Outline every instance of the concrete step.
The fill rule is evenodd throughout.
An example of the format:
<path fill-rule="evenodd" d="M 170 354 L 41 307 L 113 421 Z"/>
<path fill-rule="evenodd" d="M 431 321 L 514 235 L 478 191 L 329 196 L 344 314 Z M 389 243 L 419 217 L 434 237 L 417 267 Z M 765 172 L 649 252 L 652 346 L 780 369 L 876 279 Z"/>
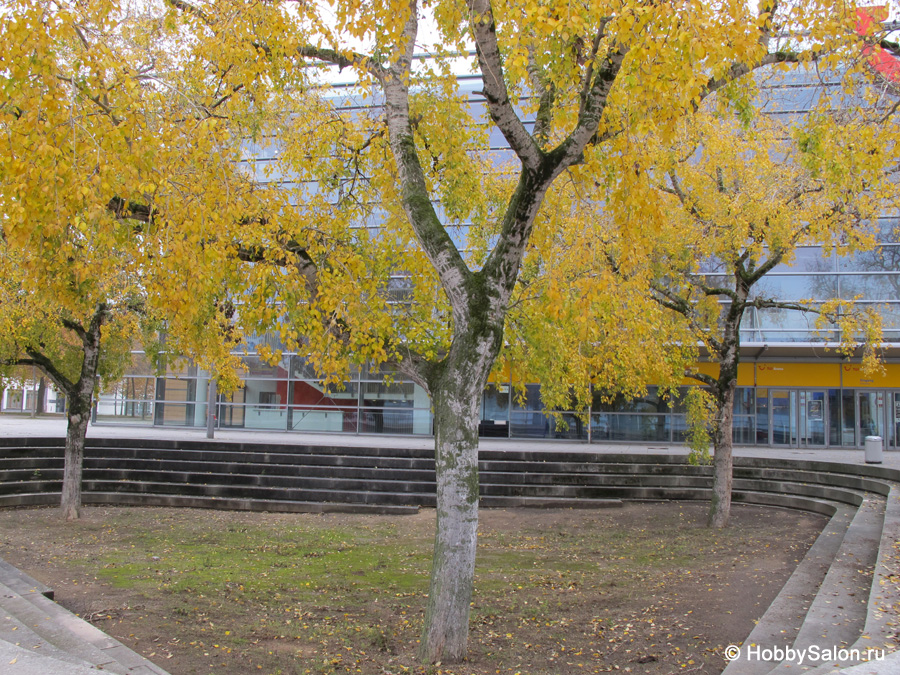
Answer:
<path fill-rule="evenodd" d="M 132 667 L 141 665 L 148 669 L 153 665 L 95 627 L 72 614 L 42 595 L 19 596 L 4 584 L 0 584 L 0 611 L 24 625 L 33 633 L 55 649 L 51 656 L 60 660 L 59 652 L 63 652 L 80 661 L 113 673 L 124 675 L 133 672 Z M 28 649 L 30 641 L 26 639 L 16 646 Z M 161 669 L 144 671 L 162 673 Z M 45 647 L 37 646 L 37 651 Z"/>
<path fill-rule="evenodd" d="M 788 658 L 774 665 L 768 672 L 772 675 L 787 675 L 814 671 L 823 668 L 821 657 L 824 652 L 850 647 L 860 636 L 865 623 L 873 570 L 878 553 L 878 548 L 884 523 L 885 500 L 877 495 L 869 495 L 856 511 L 841 538 L 840 545 L 791 645 L 792 650 Z"/>
<path fill-rule="evenodd" d="M 57 647 L 42 637 L 4 608 L 0 608 L 0 645 L 5 645 L 45 658 L 77 667 L 93 667 L 93 664 L 66 651 Z M 11 659 L 6 661 L 0 660 L 0 664 L 9 664 Z M 13 669 L 5 670 L 1 667 L 2 672 L 11 672 Z"/>
<path fill-rule="evenodd" d="M 54 600 L 54 593 L 52 589 L 38 581 L 0 558 L 0 581 L 12 590 L 20 595 L 25 596 L 35 593 L 42 595 L 50 600 Z"/>
<path fill-rule="evenodd" d="M 29 673 L 75 673 L 84 670 L 94 672 L 101 671 L 124 674 L 166 675 L 165 671 L 51 600 L 53 594 L 51 589 L 0 559 L 0 654 L 10 654 L 8 659 L 0 661 L 4 666 L 0 670 L 18 675 Z"/>
<path fill-rule="evenodd" d="M 25 649 L 15 644 L 0 640 L 0 664 L 3 664 L 3 673 L 10 675 L 94 675 L 105 672 L 85 662 L 67 659 L 64 653 L 60 656 L 53 656 L 34 650 Z"/>
<path fill-rule="evenodd" d="M 838 505 L 832 517 L 772 603 L 743 643 L 739 658 L 731 661 L 721 675 L 764 675 L 777 666 L 778 662 L 764 661 L 750 654 L 748 647 L 773 648 L 785 648 L 793 646 L 808 611 L 827 574 L 830 565 L 837 555 L 847 530 L 857 510 L 849 505 Z"/>
<path fill-rule="evenodd" d="M 845 660 L 845 665 L 869 661 L 873 662 L 860 667 L 859 674 L 868 673 L 872 669 L 877 670 L 884 675 L 900 673 L 900 652 L 894 652 L 892 659 L 888 654 L 897 649 L 900 636 L 900 486 L 893 484 L 886 501 L 881 538 L 868 601 L 865 625 L 861 637 L 849 648 L 852 658 Z M 810 675 L 823 675 L 837 672 L 830 663 L 810 671 Z M 894 664 L 894 670 L 887 669 L 886 663 Z M 855 672 L 852 667 L 839 672 Z"/>
<path fill-rule="evenodd" d="M 414 505 L 293 501 L 281 501 L 261 499 L 224 498 L 200 496 L 188 496 L 173 494 L 155 494 L 149 493 L 133 494 L 117 492 L 93 492 L 83 494 L 83 503 L 89 505 L 130 506 L 148 506 L 194 508 L 206 508 L 222 510 L 295 513 L 364 513 L 376 515 L 413 515 L 419 512 L 419 507 Z M 59 503 L 61 495 L 57 494 L 53 503 Z"/>

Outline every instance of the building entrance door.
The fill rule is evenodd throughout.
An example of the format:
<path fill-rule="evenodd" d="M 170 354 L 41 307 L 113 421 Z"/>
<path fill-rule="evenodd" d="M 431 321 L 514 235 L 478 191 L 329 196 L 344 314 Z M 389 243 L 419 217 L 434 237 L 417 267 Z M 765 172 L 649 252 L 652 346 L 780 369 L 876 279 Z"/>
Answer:
<path fill-rule="evenodd" d="M 892 407 L 888 411 L 888 415 L 889 427 L 893 433 L 891 435 L 890 444 L 885 446 L 895 449 L 900 448 L 900 392 L 893 392 L 892 397 Z"/>
<path fill-rule="evenodd" d="M 857 418 L 858 422 L 857 433 L 857 445 L 864 446 L 866 436 L 879 436 L 884 438 L 885 406 L 885 392 L 879 391 L 858 391 L 857 396 Z"/>
<path fill-rule="evenodd" d="M 827 443 L 827 429 L 826 420 L 828 420 L 828 398 L 825 390 L 801 390 L 799 394 L 800 432 L 800 445 L 810 447 L 825 447 Z"/>
<path fill-rule="evenodd" d="M 771 421 L 770 425 L 771 433 L 771 444 L 793 446 L 797 444 L 797 414 L 796 392 L 790 390 L 772 389 L 770 401 Z"/>

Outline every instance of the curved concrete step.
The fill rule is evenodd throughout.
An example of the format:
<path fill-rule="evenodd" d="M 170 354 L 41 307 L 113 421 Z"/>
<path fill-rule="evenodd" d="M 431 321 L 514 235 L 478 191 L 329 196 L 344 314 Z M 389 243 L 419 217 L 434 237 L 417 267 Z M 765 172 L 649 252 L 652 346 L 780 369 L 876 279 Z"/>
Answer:
<path fill-rule="evenodd" d="M 0 582 L 0 609 L 5 617 L 11 617 L 9 624 L 12 629 L 12 622 L 17 622 L 27 628 L 26 637 L 15 646 L 67 664 L 83 666 L 88 665 L 104 671 L 124 675 L 138 672 L 165 675 L 164 671 L 93 626 L 74 615 L 39 593 L 22 597 Z"/>
<path fill-rule="evenodd" d="M 843 504 L 837 506 L 833 516 L 824 528 L 774 600 L 743 643 L 739 658 L 732 660 L 724 670 L 722 675 L 763 675 L 769 672 L 778 664 L 757 658 L 747 649 L 774 647 L 785 648 L 793 646 L 807 613 L 839 550 L 845 534 L 856 512 L 855 508 Z"/>
<path fill-rule="evenodd" d="M 0 640 L 0 663 L 4 664 L 5 668 L 2 672 L 12 675 L 96 675 L 107 671 L 96 668 L 89 664 L 70 657 L 64 653 L 53 655 L 23 648 L 15 644 Z"/>

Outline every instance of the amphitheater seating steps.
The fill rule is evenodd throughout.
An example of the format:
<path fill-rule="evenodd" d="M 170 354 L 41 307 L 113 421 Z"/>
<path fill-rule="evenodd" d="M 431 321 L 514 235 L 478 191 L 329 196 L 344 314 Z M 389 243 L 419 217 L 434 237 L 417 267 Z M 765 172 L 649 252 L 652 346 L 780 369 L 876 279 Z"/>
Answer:
<path fill-rule="evenodd" d="M 291 512 L 359 512 L 405 514 L 435 505 L 435 484 L 433 451 L 371 447 L 331 447 L 189 441 L 90 439 L 85 451 L 83 497 L 85 504 L 168 506 Z M 900 498 L 897 487 L 899 471 L 875 466 L 756 457 L 735 459 L 733 500 L 740 503 L 806 510 L 829 516 L 829 523 L 744 644 L 801 648 L 818 645 L 878 647 L 891 644 L 898 632 L 895 618 L 900 607 L 900 588 L 896 582 L 900 567 Z M 712 481 L 711 467 L 690 465 L 678 454 L 639 455 L 580 452 L 533 452 L 512 449 L 479 453 L 481 505 L 487 508 L 616 508 L 626 500 L 709 500 Z M 58 503 L 62 476 L 62 439 L 0 439 L 0 507 Z M 725 675 L 753 675 L 832 671 L 837 664 L 770 662 L 740 658 L 730 663 Z M 852 657 L 839 666 L 853 665 Z"/>

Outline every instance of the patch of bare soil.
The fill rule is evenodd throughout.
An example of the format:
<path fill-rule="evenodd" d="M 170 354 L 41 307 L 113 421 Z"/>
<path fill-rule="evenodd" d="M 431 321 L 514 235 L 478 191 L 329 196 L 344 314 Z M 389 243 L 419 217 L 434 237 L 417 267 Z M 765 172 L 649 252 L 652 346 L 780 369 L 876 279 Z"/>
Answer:
<path fill-rule="evenodd" d="M 403 517 L 346 514 L 308 515 L 241 513 L 167 509 L 88 508 L 80 523 L 63 523 L 54 508 L 0 511 L 0 556 L 55 589 L 57 601 L 176 675 L 268 673 L 443 673 L 451 675 L 598 673 L 616 671 L 661 675 L 671 673 L 721 673 L 724 646 L 744 640 L 826 523 L 825 517 L 793 511 L 736 505 L 727 531 L 705 529 L 705 505 L 688 503 L 634 503 L 610 510 L 482 510 L 476 588 L 472 609 L 469 659 L 465 664 L 418 666 L 415 655 L 424 609 L 434 525 L 434 511 Z"/>

